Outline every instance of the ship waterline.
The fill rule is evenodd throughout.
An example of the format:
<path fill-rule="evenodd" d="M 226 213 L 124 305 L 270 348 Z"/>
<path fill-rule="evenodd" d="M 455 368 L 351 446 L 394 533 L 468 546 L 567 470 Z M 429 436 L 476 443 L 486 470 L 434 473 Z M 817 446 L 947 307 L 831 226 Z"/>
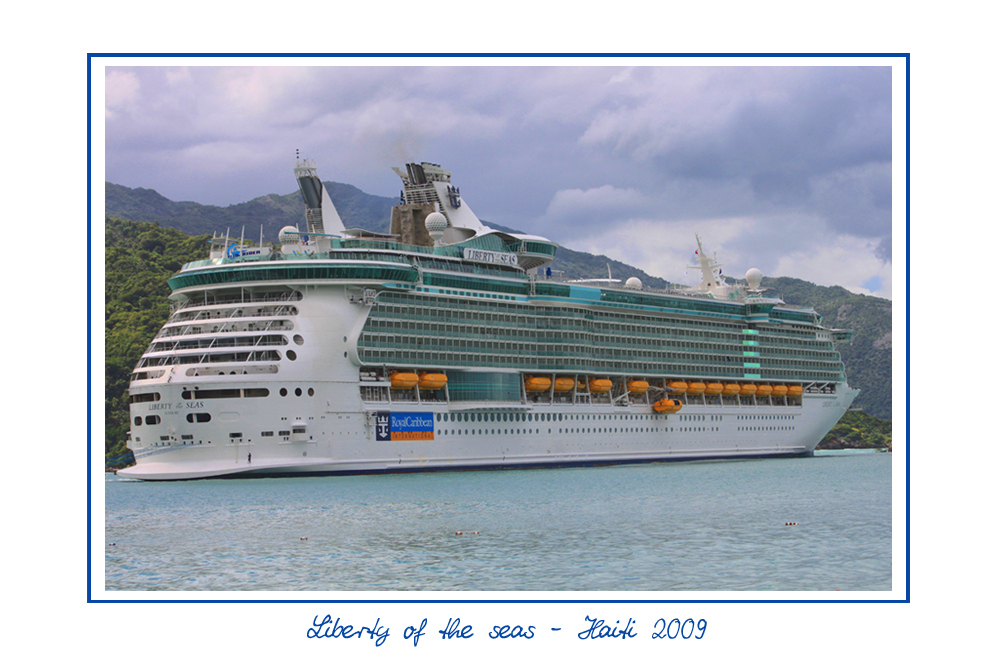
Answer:
<path fill-rule="evenodd" d="M 188 264 L 169 280 L 174 310 L 135 368 L 130 386 L 130 447 L 137 463 L 118 474 L 139 479 L 169 480 L 224 476 L 339 474 L 637 463 L 653 461 L 807 455 L 849 407 L 857 392 L 849 388 L 835 343 L 850 340 L 850 332 L 824 327 L 817 313 L 765 296 L 755 269 L 748 272 L 746 286 L 729 285 L 721 276 L 721 265 L 699 250 L 701 284 L 681 290 L 647 290 L 635 281 L 563 281 L 542 273 L 557 247 L 543 237 L 494 231 L 480 222 L 451 183 L 451 174 L 434 164 L 406 165 L 402 203 L 393 212 L 393 235 L 345 229 L 310 163 L 301 160 L 295 169 L 306 201 L 307 230 L 282 229 L 280 251 L 214 238 L 209 260 Z"/>

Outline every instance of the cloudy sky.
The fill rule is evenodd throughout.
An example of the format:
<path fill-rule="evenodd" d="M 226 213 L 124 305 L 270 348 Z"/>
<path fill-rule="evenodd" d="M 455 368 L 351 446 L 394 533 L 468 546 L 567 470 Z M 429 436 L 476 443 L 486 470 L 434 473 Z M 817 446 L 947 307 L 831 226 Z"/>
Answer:
<path fill-rule="evenodd" d="M 888 66 L 677 66 L 667 59 L 662 66 L 543 66 L 375 67 L 335 65 L 314 67 L 110 66 L 105 70 L 105 179 L 125 186 L 153 188 L 170 199 L 229 206 L 268 193 L 286 194 L 297 190 L 291 173 L 296 149 L 317 161 L 321 178 L 352 184 L 371 194 L 397 196 L 401 183 L 389 167 L 430 160 L 450 170 L 466 201 L 480 218 L 550 238 L 566 247 L 609 255 L 676 282 L 697 282 L 686 272 L 698 233 L 709 251 L 717 251 L 727 275 L 741 276 L 753 265 L 768 275 L 785 275 L 892 298 L 892 73 Z"/>

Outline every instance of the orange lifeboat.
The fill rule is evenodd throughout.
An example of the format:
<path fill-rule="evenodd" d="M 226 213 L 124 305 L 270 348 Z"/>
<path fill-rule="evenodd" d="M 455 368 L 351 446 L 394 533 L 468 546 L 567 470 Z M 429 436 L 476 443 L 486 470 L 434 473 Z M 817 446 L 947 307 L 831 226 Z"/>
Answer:
<path fill-rule="evenodd" d="M 653 406 L 654 411 L 658 413 L 674 413 L 680 410 L 682 406 L 681 402 L 679 400 L 671 399 L 659 399 Z"/>
<path fill-rule="evenodd" d="M 757 388 L 755 384 L 750 383 L 742 385 L 739 394 L 740 396 L 747 397 L 752 396 L 756 394 Z"/>
<path fill-rule="evenodd" d="M 773 390 L 772 385 L 763 384 L 757 386 L 756 396 L 761 397 L 766 397 L 771 395 Z"/>
<path fill-rule="evenodd" d="M 707 388 L 706 384 L 701 382 L 693 382 L 688 385 L 687 390 L 687 394 L 693 394 L 698 395 L 706 393 Z"/>
<path fill-rule="evenodd" d="M 592 393 L 606 393 L 610 391 L 612 387 L 612 382 L 608 379 L 602 379 L 592 378 L 589 383 L 589 388 Z"/>
<path fill-rule="evenodd" d="M 525 390 L 530 393 L 537 393 L 546 391 L 551 387 L 552 383 L 551 379 L 547 377 L 527 376 L 525 378 Z"/>
<path fill-rule="evenodd" d="M 723 384 L 715 382 L 707 384 L 705 391 L 706 395 L 718 395 L 723 394 L 724 388 Z"/>
<path fill-rule="evenodd" d="M 415 373 L 397 371 L 389 374 L 391 389 L 411 389 L 419 383 L 419 376 Z"/>
<path fill-rule="evenodd" d="M 740 394 L 740 386 L 735 383 L 729 383 L 724 386 L 724 389 L 721 395 L 728 396 L 734 396 Z"/>
<path fill-rule="evenodd" d="M 646 392 L 649 388 L 649 384 L 647 381 L 639 380 L 633 380 L 628 382 L 627 387 L 629 393 L 636 395 L 640 395 Z"/>
<path fill-rule="evenodd" d="M 421 373 L 419 380 L 419 388 L 423 390 L 437 390 L 443 388 L 447 383 L 447 376 L 442 373 L 431 373 Z"/>
<path fill-rule="evenodd" d="M 682 381 L 673 381 L 668 384 L 668 386 L 671 390 L 671 393 L 685 393 L 688 389 L 688 384 Z"/>
<path fill-rule="evenodd" d="M 776 397 L 781 397 L 785 396 L 788 392 L 789 387 L 780 384 L 773 386 L 772 391 L 772 395 Z"/>
<path fill-rule="evenodd" d="M 576 383 L 575 378 L 565 377 L 557 377 L 554 384 L 554 391 L 557 393 L 566 393 L 572 390 Z"/>
<path fill-rule="evenodd" d="M 801 397 L 803 391 L 801 385 L 793 385 L 788 387 L 788 396 L 794 398 Z"/>

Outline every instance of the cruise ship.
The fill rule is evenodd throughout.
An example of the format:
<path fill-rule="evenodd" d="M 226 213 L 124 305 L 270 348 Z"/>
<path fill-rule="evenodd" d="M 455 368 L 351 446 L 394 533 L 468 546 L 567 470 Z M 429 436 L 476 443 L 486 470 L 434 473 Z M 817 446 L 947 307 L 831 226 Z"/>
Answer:
<path fill-rule="evenodd" d="M 672 461 L 809 455 L 855 399 L 835 344 L 850 340 L 850 332 L 826 327 L 813 309 L 793 306 L 765 294 L 758 269 L 748 270 L 745 283 L 729 284 L 715 255 L 708 257 L 699 238 L 696 266 L 702 282 L 689 288 L 650 289 L 637 280 L 562 280 L 549 269 L 558 245 L 542 237 L 494 230 L 476 217 L 447 170 L 428 161 L 394 169 L 404 185 L 387 234 L 346 228 L 310 160 L 297 159 L 294 171 L 305 205 L 304 229 L 284 227 L 275 247 L 222 235 L 212 238 L 208 259 L 189 263 L 170 279 L 172 313 L 131 373 L 129 446 L 137 463 L 118 474 L 142 480 L 406 472 L 625 464 Z"/>

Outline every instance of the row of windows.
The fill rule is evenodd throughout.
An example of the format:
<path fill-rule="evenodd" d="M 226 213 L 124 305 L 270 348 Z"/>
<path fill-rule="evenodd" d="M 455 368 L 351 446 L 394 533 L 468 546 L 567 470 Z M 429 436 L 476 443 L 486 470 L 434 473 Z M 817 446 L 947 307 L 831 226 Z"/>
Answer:
<path fill-rule="evenodd" d="M 450 421 L 455 422 L 557 422 L 568 421 L 588 421 L 592 420 L 615 421 L 635 421 L 639 420 L 662 419 L 665 415 L 635 415 L 631 414 L 615 415 L 587 414 L 540 413 L 528 412 L 491 412 L 479 413 L 458 412 L 454 413 L 440 413 L 436 415 L 438 421 L 445 423 Z"/>
<path fill-rule="evenodd" d="M 566 305 L 544 305 L 523 302 L 491 303 L 462 299 L 450 299 L 415 293 L 406 294 L 385 292 L 380 294 L 376 308 L 395 315 L 406 315 L 408 319 L 441 322 L 473 320 L 514 323 L 533 328 L 550 328 L 561 330 L 576 328 L 588 331 L 625 331 L 631 333 L 674 337 L 692 335 L 702 338 L 714 335 L 734 341 L 741 340 L 744 324 L 721 321 L 701 320 L 665 315 L 654 315 L 639 313 L 616 313 Z M 815 333 L 808 331 L 800 333 L 787 328 L 761 326 L 760 331 L 765 333 L 763 340 L 780 346 L 793 345 L 831 349 L 833 344 L 816 340 Z"/>
<path fill-rule="evenodd" d="M 230 333 L 286 331 L 293 329 L 291 320 L 261 320 L 239 321 L 211 325 L 203 324 L 199 321 L 163 327 L 154 338 L 163 338 L 176 336 L 195 335 L 205 333 Z"/>
<path fill-rule="evenodd" d="M 143 357 L 136 368 L 142 368 L 169 365 L 208 363 L 279 361 L 282 357 L 277 350 L 254 350 L 256 351 L 217 353 L 213 354 L 155 357 Z M 289 350 L 288 358 L 294 360 L 294 353 Z M 225 375 L 224 371 L 219 371 L 219 375 Z"/>
<path fill-rule="evenodd" d="M 255 336 L 223 337 L 215 338 L 192 338 L 170 342 L 153 343 L 146 352 L 153 352 L 176 351 L 194 349 L 213 349 L 235 347 L 282 346 L 288 345 L 288 340 L 284 335 L 263 334 Z"/>
<path fill-rule="evenodd" d="M 381 319 L 391 327 L 402 319 L 407 320 L 407 327 L 438 333 L 454 332 L 456 326 L 478 326 L 482 329 L 490 329 L 489 335 L 496 335 L 495 329 L 530 329 L 532 337 L 543 336 L 546 329 L 563 334 L 574 331 L 585 332 L 587 336 L 576 336 L 584 341 L 598 340 L 594 336 L 625 335 L 633 339 L 639 334 L 644 339 L 682 340 L 701 341 L 713 338 L 733 344 L 730 350 L 738 352 L 746 338 L 741 325 L 714 323 L 665 317 L 631 316 L 627 321 L 612 313 L 569 307 L 553 307 L 511 303 L 484 304 L 462 300 L 450 300 L 416 294 L 393 294 L 383 293 L 370 313 L 371 325 Z M 831 341 L 817 341 L 814 334 L 805 339 L 800 334 L 789 339 L 787 330 L 764 328 L 756 342 L 763 346 L 774 346 L 782 350 L 809 349 L 831 359 L 838 357 Z M 507 326 L 482 327 L 481 322 L 502 324 Z M 523 333 L 507 333 L 506 335 L 524 337 Z"/>
<path fill-rule="evenodd" d="M 665 362 L 635 357 L 596 360 L 592 358 L 535 355 L 529 358 L 518 354 L 451 352 L 426 352 L 416 345 L 412 349 L 400 348 L 366 348 L 363 341 L 359 346 L 359 354 L 363 363 L 373 364 L 449 367 L 515 368 L 527 371 L 546 372 L 614 373 L 627 372 L 633 374 L 669 376 L 711 376 L 723 379 L 746 379 L 748 369 L 738 365 L 708 365 L 703 363 Z M 845 380 L 843 371 L 798 370 L 790 369 L 774 370 L 754 368 L 753 379 L 800 382 L 811 381 L 835 382 Z"/>
<path fill-rule="evenodd" d="M 168 284 L 173 291 L 189 287 L 240 282 L 270 281 L 345 280 L 351 281 L 406 282 L 416 282 L 418 276 L 415 268 L 371 265 L 366 266 L 293 264 L 288 266 L 235 267 L 211 271 L 203 271 L 178 274 L 168 280 Z"/>
<path fill-rule="evenodd" d="M 365 327 L 362 340 L 367 346 L 376 347 L 418 346 L 423 349 L 464 349 L 486 347 L 493 349 L 517 350 L 531 355 L 534 351 L 574 355 L 583 353 L 601 358 L 610 354 L 621 356 L 663 356 L 667 358 L 696 358 L 689 356 L 677 356 L 681 353 L 696 354 L 718 353 L 716 357 L 707 357 L 707 361 L 742 361 L 748 356 L 768 358 L 777 357 L 796 360 L 839 363 L 838 352 L 799 352 L 793 349 L 754 347 L 752 355 L 747 355 L 746 347 L 703 342 L 695 347 L 688 340 L 666 339 L 638 339 L 630 334 L 611 336 L 575 333 L 570 331 L 557 331 L 550 335 L 544 331 L 483 326 L 438 324 L 372 317 Z M 546 347 L 547 342 L 557 343 Z"/>
<path fill-rule="evenodd" d="M 241 303 L 233 306 L 220 308 L 218 304 L 207 304 L 194 307 L 186 303 L 183 308 L 174 313 L 166 324 L 199 321 L 208 321 L 224 319 L 249 317 L 260 318 L 298 315 L 298 310 L 296 306 L 283 303 L 259 306 Z"/>
<path fill-rule="evenodd" d="M 466 346 L 454 343 L 453 351 L 431 351 L 445 346 L 415 343 L 407 345 L 385 346 L 375 347 L 368 339 L 359 340 L 359 355 L 365 364 L 407 364 L 452 367 L 475 366 L 498 368 L 515 368 L 528 371 L 601 373 L 618 372 L 659 375 L 711 376 L 722 378 L 745 379 L 748 369 L 740 362 L 707 361 L 705 357 L 678 355 L 673 359 L 651 352 L 633 352 L 629 354 L 614 350 L 604 350 L 601 358 L 568 356 L 569 352 L 544 353 L 513 349 L 501 350 L 500 345 L 475 342 Z M 845 376 L 838 366 L 825 367 L 807 362 L 793 363 L 775 362 L 768 368 L 753 368 L 754 379 L 797 381 L 843 381 Z"/>

